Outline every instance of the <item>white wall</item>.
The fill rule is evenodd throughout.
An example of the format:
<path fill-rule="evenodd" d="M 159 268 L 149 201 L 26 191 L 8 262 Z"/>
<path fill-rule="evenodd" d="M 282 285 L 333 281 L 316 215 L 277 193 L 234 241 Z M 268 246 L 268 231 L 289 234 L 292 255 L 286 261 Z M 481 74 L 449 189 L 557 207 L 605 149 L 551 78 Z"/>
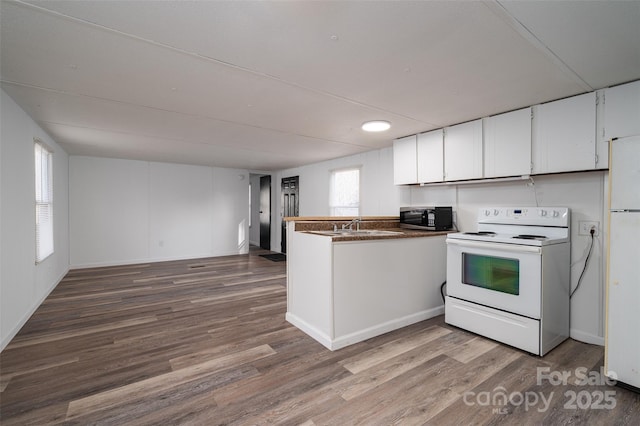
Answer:
<path fill-rule="evenodd" d="M 362 166 L 361 183 L 361 214 L 366 216 L 379 215 L 397 216 L 399 207 L 406 205 L 451 205 L 455 209 L 459 228 L 464 231 L 475 230 L 477 210 L 483 206 L 567 206 L 572 210 L 571 257 L 572 289 L 576 286 L 586 258 L 590 237 L 578 235 L 578 222 L 584 220 L 600 222 L 600 235 L 596 238 L 592 254 L 580 288 L 575 294 L 571 303 L 571 337 L 581 341 L 604 345 L 604 295 L 606 248 L 606 225 L 605 204 L 608 172 L 602 171 L 539 176 L 531 180 L 452 185 L 414 186 L 393 186 L 393 150 L 389 148 L 282 171 L 275 176 L 274 188 L 278 188 L 281 177 L 300 175 L 300 216 L 328 216 L 329 176 L 331 170 L 351 166 Z M 277 204 L 272 213 L 278 220 L 272 227 L 272 247 L 280 247 L 281 232 L 280 227 L 281 209 L 279 196 L 276 196 Z"/>
<path fill-rule="evenodd" d="M 213 206 L 213 231 L 211 235 L 212 241 L 212 250 L 210 256 L 217 256 L 233 254 L 244 254 L 249 252 L 248 218 L 249 212 L 248 208 L 249 186 L 248 172 L 244 170 L 217 168 L 211 168 L 213 176 L 213 192 L 212 196 Z"/>
<path fill-rule="evenodd" d="M 360 202 L 360 214 L 364 216 L 397 216 L 399 205 L 408 205 L 410 193 L 409 187 L 397 186 L 393 184 L 393 149 L 389 147 L 384 149 L 370 151 L 364 153 L 285 170 L 275 174 L 272 181 L 272 185 L 276 193 L 275 202 L 272 208 L 272 232 L 272 249 L 280 246 L 282 209 L 280 197 L 280 183 L 282 178 L 293 176 L 299 176 L 300 202 L 300 216 L 329 216 L 329 198 L 330 174 L 332 170 L 353 167 L 361 167 L 360 183 L 361 187 Z"/>
<path fill-rule="evenodd" d="M 329 192 L 331 171 L 351 167 L 361 167 L 360 182 L 360 215 L 365 216 L 397 216 L 399 205 L 409 205 L 410 199 L 410 191 L 409 187 L 393 185 L 393 149 L 390 147 L 354 155 L 281 171 L 272 176 L 272 221 L 271 246 L 274 251 L 280 249 L 282 231 L 281 224 L 283 209 L 281 205 L 280 188 L 281 179 L 286 177 L 299 176 L 299 184 L 300 216 L 329 216 Z"/>
<path fill-rule="evenodd" d="M 1 95 L 0 180 L 1 196 L 0 211 L 0 349 L 4 348 L 20 329 L 36 309 L 67 272 L 69 263 L 68 208 L 68 168 L 69 156 L 2 90 Z M 35 212 L 34 141 L 34 136 L 53 148 L 54 216 L 54 254 L 35 266 Z"/>
<path fill-rule="evenodd" d="M 228 255 L 248 252 L 248 173 L 243 170 L 79 156 L 71 156 L 69 168 L 70 206 L 70 263 L 73 268 Z"/>

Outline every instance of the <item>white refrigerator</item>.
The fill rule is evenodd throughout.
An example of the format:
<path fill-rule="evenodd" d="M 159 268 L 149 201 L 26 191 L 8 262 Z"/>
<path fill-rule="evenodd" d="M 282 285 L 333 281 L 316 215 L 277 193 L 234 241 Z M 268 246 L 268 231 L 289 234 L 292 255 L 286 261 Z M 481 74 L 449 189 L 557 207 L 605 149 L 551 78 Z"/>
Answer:
<path fill-rule="evenodd" d="M 612 140 L 610 150 L 610 197 L 607 284 L 607 312 L 605 344 L 605 370 L 607 375 L 624 385 L 630 385 L 640 391 L 640 136 Z"/>

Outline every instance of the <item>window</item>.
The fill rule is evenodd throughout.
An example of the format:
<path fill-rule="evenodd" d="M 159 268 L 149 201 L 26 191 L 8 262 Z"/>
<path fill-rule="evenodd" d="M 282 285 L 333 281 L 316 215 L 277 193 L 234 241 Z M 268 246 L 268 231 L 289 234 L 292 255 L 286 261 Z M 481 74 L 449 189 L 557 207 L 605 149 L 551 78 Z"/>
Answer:
<path fill-rule="evenodd" d="M 360 173 L 360 168 L 345 169 L 337 170 L 331 172 L 330 190 L 330 216 L 359 216 L 360 192 L 360 181 L 359 177 Z"/>
<path fill-rule="evenodd" d="M 35 140 L 35 190 L 36 222 L 36 263 L 40 263 L 54 252 L 53 237 L 53 206 L 52 159 L 53 155 L 52 151 L 39 140 Z"/>

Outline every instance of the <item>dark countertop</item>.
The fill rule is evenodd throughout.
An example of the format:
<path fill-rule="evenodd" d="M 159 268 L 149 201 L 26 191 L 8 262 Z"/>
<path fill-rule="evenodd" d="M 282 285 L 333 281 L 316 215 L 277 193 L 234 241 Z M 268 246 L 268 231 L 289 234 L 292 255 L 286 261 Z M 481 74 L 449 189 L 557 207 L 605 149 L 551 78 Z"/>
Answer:
<path fill-rule="evenodd" d="M 394 239 L 415 238 L 441 236 L 455 231 L 434 231 L 399 228 L 399 217 L 381 216 L 360 217 L 359 229 L 366 232 L 362 234 L 353 233 L 353 234 L 348 233 L 344 235 L 334 234 L 331 232 L 334 228 L 341 229 L 343 225 L 348 225 L 353 218 L 349 217 L 309 217 L 287 218 L 290 222 L 295 222 L 295 231 L 307 233 L 321 237 L 330 238 L 335 242 L 354 241 L 361 241 L 385 239 Z M 366 231 L 384 231 L 379 234 L 367 234 Z M 353 229 L 358 228 L 358 225 L 354 224 Z M 391 231 L 387 234 L 383 233 Z"/>
<path fill-rule="evenodd" d="M 447 235 L 447 234 L 456 231 L 426 231 L 398 228 L 385 228 L 379 230 L 386 231 L 391 231 L 395 234 L 383 235 L 367 235 L 369 234 L 359 235 L 350 234 L 344 235 L 330 235 L 318 233 L 318 231 L 298 231 L 319 236 L 320 237 L 330 237 L 334 242 L 355 241 L 361 241 L 385 239 L 394 239 L 417 238 L 438 236 Z"/>

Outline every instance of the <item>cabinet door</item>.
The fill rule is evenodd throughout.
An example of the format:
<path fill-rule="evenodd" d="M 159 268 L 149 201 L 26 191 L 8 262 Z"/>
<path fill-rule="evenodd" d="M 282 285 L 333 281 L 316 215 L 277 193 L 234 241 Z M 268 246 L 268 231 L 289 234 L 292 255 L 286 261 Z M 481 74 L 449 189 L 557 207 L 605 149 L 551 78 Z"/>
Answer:
<path fill-rule="evenodd" d="M 640 81 L 633 82 L 604 90 L 604 110 L 605 118 L 604 122 L 605 132 L 605 136 L 607 140 L 616 137 L 623 137 L 635 135 L 640 135 Z"/>
<path fill-rule="evenodd" d="M 596 92 L 590 93 L 540 105 L 534 106 L 533 137 L 532 143 L 533 173 L 551 173 L 594 169 L 596 165 L 595 143 L 596 129 Z"/>
<path fill-rule="evenodd" d="M 443 157 L 443 130 L 439 129 L 434 131 L 429 132 L 418 135 L 417 144 L 417 165 L 418 183 L 439 182 L 443 181 L 444 172 Z"/>
<path fill-rule="evenodd" d="M 484 147 L 484 177 L 500 177 L 526 175 L 531 173 L 531 107 L 483 119 Z"/>
<path fill-rule="evenodd" d="M 413 135 L 395 140 L 393 145 L 394 181 L 395 185 L 408 184 L 413 184 L 418 183 L 417 176 L 417 135 Z"/>
<path fill-rule="evenodd" d="M 611 157 L 611 167 L 609 177 L 611 182 L 610 203 L 610 209 L 615 210 L 640 210 L 640 190 L 638 184 L 640 181 L 640 136 L 622 138 L 612 142 Z"/>
<path fill-rule="evenodd" d="M 446 128 L 444 139 L 444 163 L 445 181 L 472 179 L 478 179 L 483 177 L 483 160 L 482 137 L 482 119 Z"/>

